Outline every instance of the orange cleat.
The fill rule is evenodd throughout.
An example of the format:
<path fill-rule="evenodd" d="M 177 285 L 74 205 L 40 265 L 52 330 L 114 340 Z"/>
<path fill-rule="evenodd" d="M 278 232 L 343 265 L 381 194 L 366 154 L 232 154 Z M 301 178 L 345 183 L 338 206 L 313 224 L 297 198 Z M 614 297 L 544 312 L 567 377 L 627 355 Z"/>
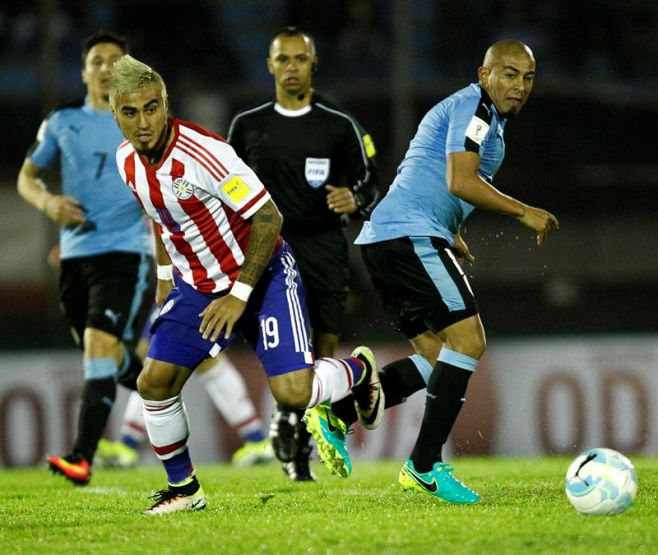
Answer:
<path fill-rule="evenodd" d="M 71 455 L 64 457 L 48 456 L 47 459 L 51 471 L 55 474 L 60 474 L 75 484 L 83 486 L 89 483 L 91 476 L 91 465 L 87 460 Z"/>

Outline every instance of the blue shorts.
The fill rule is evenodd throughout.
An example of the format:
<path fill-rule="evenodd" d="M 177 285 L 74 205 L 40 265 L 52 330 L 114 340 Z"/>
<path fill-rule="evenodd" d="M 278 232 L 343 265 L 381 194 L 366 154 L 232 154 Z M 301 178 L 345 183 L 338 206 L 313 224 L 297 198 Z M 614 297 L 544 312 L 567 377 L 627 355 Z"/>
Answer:
<path fill-rule="evenodd" d="M 296 262 L 288 245 L 284 241 L 258 282 L 252 293 L 242 316 L 234 328 L 234 332 L 228 340 L 221 333 L 215 342 L 204 339 L 199 330 L 202 319 L 198 316 L 212 300 L 223 295 L 202 294 L 180 279 L 163 305 L 151 329 L 152 337 L 148 353 L 150 358 L 193 369 L 209 356 L 215 356 L 229 346 L 236 337 L 236 332 L 242 333 L 253 349 L 263 365 L 268 376 L 274 376 L 310 367 L 315 360 L 310 337 L 310 329 L 304 292 Z"/>

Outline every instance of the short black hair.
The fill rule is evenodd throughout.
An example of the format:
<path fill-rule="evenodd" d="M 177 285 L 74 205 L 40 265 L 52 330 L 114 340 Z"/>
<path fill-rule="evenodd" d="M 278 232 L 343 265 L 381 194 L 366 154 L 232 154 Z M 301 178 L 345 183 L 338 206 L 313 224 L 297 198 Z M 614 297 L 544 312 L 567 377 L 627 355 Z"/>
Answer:
<path fill-rule="evenodd" d="M 100 43 L 111 43 L 115 44 L 121 48 L 125 54 L 129 54 L 130 47 L 128 39 L 121 35 L 112 31 L 101 29 L 88 36 L 83 42 L 82 57 L 82 64 L 84 65 L 89 51 L 96 45 Z"/>
<path fill-rule="evenodd" d="M 317 55 L 317 52 L 315 40 L 311 34 L 299 27 L 295 26 L 285 26 L 277 30 L 272 36 L 269 45 L 270 48 L 275 39 L 281 36 L 291 37 L 298 36 L 304 37 L 308 39 L 311 45 L 313 55 Z"/>

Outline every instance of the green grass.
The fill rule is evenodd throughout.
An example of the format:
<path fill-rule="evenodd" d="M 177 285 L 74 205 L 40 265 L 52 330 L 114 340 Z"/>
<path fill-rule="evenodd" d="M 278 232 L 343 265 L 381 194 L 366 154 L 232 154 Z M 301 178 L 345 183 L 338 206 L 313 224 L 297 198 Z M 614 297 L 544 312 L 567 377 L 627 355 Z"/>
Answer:
<path fill-rule="evenodd" d="M 148 505 L 147 496 L 164 485 L 164 472 L 157 466 L 128 471 L 98 470 L 88 488 L 74 487 L 58 477 L 50 476 L 45 469 L 0 470 L 0 553 L 152 553 L 156 554 L 213 553 L 345 554 L 350 553 L 400 554 L 457 553 L 658 553 L 658 459 L 634 457 L 640 484 L 635 503 L 626 513 L 612 517 L 584 517 L 571 508 L 563 492 L 563 478 L 570 459 L 554 457 L 534 459 L 480 458 L 455 460 L 456 475 L 482 494 L 482 502 L 474 506 L 448 505 L 421 494 L 403 492 L 396 482 L 401 462 L 356 463 L 351 478 L 344 480 L 329 475 L 319 463 L 313 463 L 318 483 L 292 485 L 275 465 L 253 469 L 234 469 L 226 465 L 198 466 L 197 472 L 208 498 L 208 508 L 204 511 L 155 517 L 139 514 Z"/>

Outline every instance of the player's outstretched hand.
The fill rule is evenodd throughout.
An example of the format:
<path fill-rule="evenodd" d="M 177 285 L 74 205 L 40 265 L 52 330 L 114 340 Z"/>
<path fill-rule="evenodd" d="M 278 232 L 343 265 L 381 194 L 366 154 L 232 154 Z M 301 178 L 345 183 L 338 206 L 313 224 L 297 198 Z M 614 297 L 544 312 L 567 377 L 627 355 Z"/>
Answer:
<path fill-rule="evenodd" d="M 62 195 L 53 195 L 46 200 L 43 208 L 45 212 L 52 220 L 61 225 L 67 227 L 73 227 L 85 222 L 86 220 L 83 210 L 77 199 L 74 197 Z"/>
<path fill-rule="evenodd" d="M 209 339 L 214 342 L 217 338 L 222 330 L 225 329 L 224 336 L 227 340 L 230 337 L 234 326 L 242 314 L 246 306 L 246 302 L 230 294 L 228 294 L 220 298 L 214 300 L 198 315 L 203 318 L 199 329 L 205 339 Z"/>
<path fill-rule="evenodd" d="M 451 249 L 457 258 L 459 264 L 463 266 L 464 262 L 474 262 L 475 258 L 471 253 L 466 243 L 462 238 L 460 233 L 456 233 Z"/>
<path fill-rule="evenodd" d="M 529 206 L 526 206 L 524 215 L 518 219 L 522 224 L 537 232 L 537 245 L 542 246 L 548 234 L 551 230 L 560 228 L 557 218 L 552 214 L 545 210 Z"/>
<path fill-rule="evenodd" d="M 358 208 L 355 198 L 351 190 L 347 187 L 336 187 L 332 185 L 326 185 L 325 188 L 328 192 L 327 197 L 327 205 L 330 210 L 338 214 L 350 214 L 355 212 Z"/>

